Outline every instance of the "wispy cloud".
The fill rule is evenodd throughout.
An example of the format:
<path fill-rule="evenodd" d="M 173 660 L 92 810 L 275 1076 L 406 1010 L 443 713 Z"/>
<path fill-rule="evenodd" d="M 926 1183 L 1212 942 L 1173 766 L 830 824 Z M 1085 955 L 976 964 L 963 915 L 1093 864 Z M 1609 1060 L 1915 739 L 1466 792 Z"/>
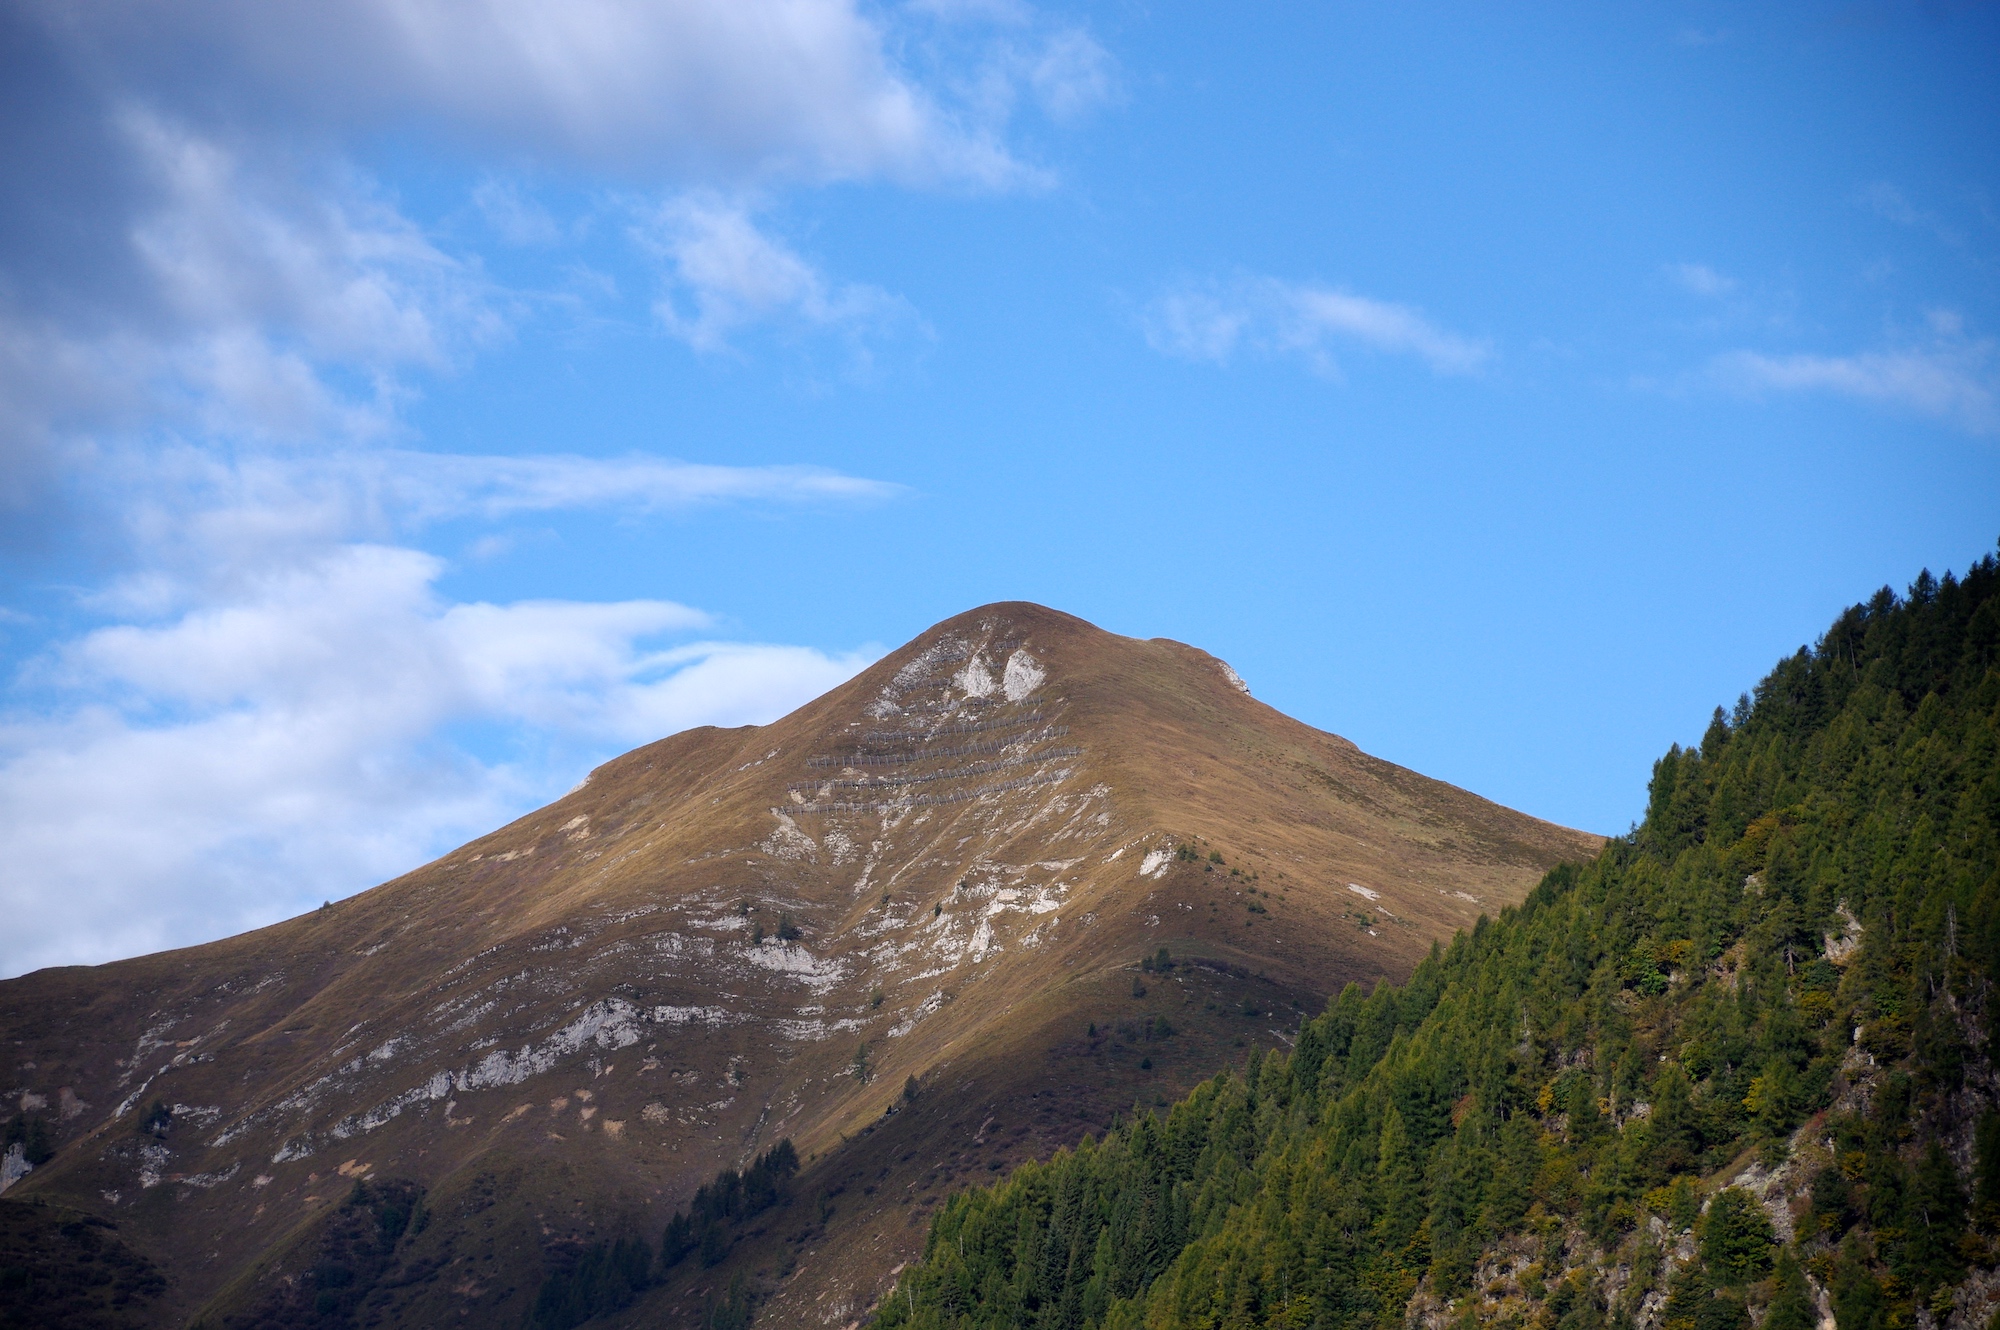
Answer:
<path fill-rule="evenodd" d="M 1093 110 L 1116 102 L 1123 92 L 1115 61 L 1097 41 L 1081 28 L 1063 28 L 1050 36 L 1029 65 L 1029 82 L 1043 110 L 1055 120 L 1073 120 Z"/>
<path fill-rule="evenodd" d="M 384 459 L 411 489 L 412 508 L 445 514 L 469 511 L 491 519 L 526 512 L 628 505 L 643 511 L 674 511 L 716 502 L 755 501 L 785 503 L 884 501 L 906 492 L 901 485 L 809 466 L 726 466 L 641 456 L 605 459 L 570 456 L 501 457 L 400 453 Z"/>
<path fill-rule="evenodd" d="M 1827 393 L 1906 409 L 1975 434 L 2000 434 L 2000 341 L 1966 335 L 1961 317 L 1949 311 L 1936 311 L 1931 315 L 1932 337 L 1925 343 L 1839 354 L 1785 353 L 1739 350 L 1719 357 L 1710 368 L 1716 381 L 1747 393 Z"/>
<path fill-rule="evenodd" d="M 786 507 L 874 504 L 906 494 L 901 485 L 808 465 L 729 466 L 645 455 L 599 458 L 560 455 L 496 456 L 357 447 L 283 455 L 253 449 L 229 456 L 212 449 L 186 446 L 125 450 L 108 457 L 102 500 L 124 525 L 123 540 L 135 571 L 116 579 L 93 598 L 104 613 L 158 615 L 241 586 L 259 570 L 310 562 L 351 541 L 418 542 L 429 527 L 448 521 L 502 522 L 526 514 L 590 511 L 667 516 L 718 503 Z"/>
<path fill-rule="evenodd" d="M 508 330 L 510 302 L 471 264 L 447 254 L 360 178 L 348 173 L 306 182 L 148 113 L 129 111 L 118 119 L 119 144 L 134 156 L 150 201 L 129 223 L 120 288 L 87 312 L 0 298 L 0 458 L 28 468 L 69 440 L 151 436 L 167 430 L 236 442 L 359 442 L 392 436 L 409 374 L 440 374 Z"/>
<path fill-rule="evenodd" d="M 517 247 L 558 245 L 564 238 L 564 229 L 544 206 L 525 191 L 517 181 L 499 176 L 490 176 L 474 187 L 471 197 L 473 207 L 504 244 Z"/>
<path fill-rule="evenodd" d="M 1734 293 L 1738 286 L 1737 281 L 1702 263 L 1681 263 L 1667 266 L 1667 274 L 1682 288 L 1692 294 L 1707 298 L 1720 298 Z"/>
<path fill-rule="evenodd" d="M 1287 282 L 1267 277 L 1249 277 L 1226 283 L 1182 287 L 1159 298 L 1145 310 L 1141 326 L 1154 350 L 1183 358 L 1225 362 L 1240 350 L 1298 356 L 1323 373 L 1338 373 L 1335 349 L 1341 346 L 1420 359 L 1438 374 L 1474 374 L 1492 360 L 1491 344 L 1440 328 L 1416 308 L 1317 285 Z"/>
<path fill-rule="evenodd" d="M 771 324 L 861 338 L 886 335 L 919 324 L 907 303 L 875 286 L 831 281 L 796 251 L 758 226 L 747 204 L 702 192 L 671 199 L 644 219 L 636 234 L 661 260 L 669 288 L 653 308 L 663 327 L 699 352 L 716 352 L 728 347 L 732 334 L 755 324 Z"/>

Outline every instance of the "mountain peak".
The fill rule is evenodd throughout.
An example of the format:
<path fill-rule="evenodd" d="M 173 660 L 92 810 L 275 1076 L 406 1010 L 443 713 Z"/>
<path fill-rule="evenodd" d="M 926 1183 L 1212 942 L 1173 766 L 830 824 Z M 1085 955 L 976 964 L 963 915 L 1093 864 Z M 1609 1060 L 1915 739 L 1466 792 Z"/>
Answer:
<path fill-rule="evenodd" d="M 404 877 L 304 918 L 183 952 L 11 981 L 3 1031 L 34 1050 L 35 1080 L 93 1107 L 63 1121 L 60 1151 L 16 1186 L 113 1219 L 132 1243 L 178 1274 L 170 1302 L 247 1316 L 275 1294 L 242 1273 L 295 1267 L 332 1224 L 333 1177 L 383 1179 L 424 1193 L 440 1232 L 416 1238 L 409 1260 L 492 1258 L 524 1271 L 557 1269 L 561 1243 L 625 1229 L 647 1236 L 705 1180 L 791 1138 L 830 1208 L 784 1256 L 801 1272 L 777 1291 L 800 1322 L 872 1297 L 948 1180 L 1065 1144 L 1139 1098 L 1179 1091 L 1253 1044 L 1274 1042 L 1343 983 L 1404 976 L 1435 940 L 1522 896 L 1548 865 L 1599 843 L 1385 763 L 1253 700 L 1227 664 L 1177 641 L 1124 638 L 1042 605 L 1002 601 L 944 620 L 843 685 L 770 725 L 678 733 L 605 764 L 569 795 Z M 521 1315 L 530 1283 L 413 1281 L 387 1302 L 403 1324 Z M 481 1197 L 537 1219 L 482 1227 L 444 1221 Z M 131 1121 L 157 1099 L 175 1125 L 142 1141 Z M 737 1262 L 781 1259 L 749 1236 Z"/>

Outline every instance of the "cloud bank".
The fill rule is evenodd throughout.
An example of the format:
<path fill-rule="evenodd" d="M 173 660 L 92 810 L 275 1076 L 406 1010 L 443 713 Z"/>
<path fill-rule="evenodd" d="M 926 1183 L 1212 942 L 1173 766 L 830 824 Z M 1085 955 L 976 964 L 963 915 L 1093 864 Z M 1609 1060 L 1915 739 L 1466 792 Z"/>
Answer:
<path fill-rule="evenodd" d="M 446 244 L 352 162 L 354 146 L 385 130 L 496 166 L 468 201 L 508 245 L 561 245 L 567 233 L 527 187 L 531 178 L 615 183 L 617 197 L 646 200 L 632 238 L 661 264 L 660 331 L 711 353 L 754 323 L 858 343 L 922 325 L 901 299 L 868 284 L 831 278 L 756 220 L 778 194 L 842 181 L 904 187 L 999 192 L 1047 183 L 1006 141 L 1018 104 L 1037 105 L 1050 120 L 1071 120 L 1117 97 L 1116 64 L 1086 32 L 1017 7 L 999 15 L 867 10 L 849 0 L 586 0 L 552 7 L 515 0 L 360 0 L 332 7 L 230 0 L 195 7 L 145 0 L 78 6 L 29 0 L 0 12 L 0 79 L 13 93 L 0 111 L 0 467 L 0 500 L 25 516 L 80 437 L 168 428 L 267 440 L 387 438 L 420 376 L 448 372 L 528 318 L 531 301 L 494 283 L 476 257 Z"/>
<path fill-rule="evenodd" d="M 848 0 L 677 0 L 581 0 L 554 6 L 519 0 L 361 0 L 328 6 L 229 0 L 190 8 L 163 0 L 117 0 L 99 5 L 27 4 L 20 20 L 89 87 L 106 96 L 136 98 L 190 121 L 235 127 L 256 118 L 291 132 L 340 133 L 425 125 L 476 150 L 530 153 L 545 162 L 654 178 L 961 181 L 988 186 L 1009 185 L 1021 171 L 990 126 L 966 124 L 890 58 L 884 26 Z"/>

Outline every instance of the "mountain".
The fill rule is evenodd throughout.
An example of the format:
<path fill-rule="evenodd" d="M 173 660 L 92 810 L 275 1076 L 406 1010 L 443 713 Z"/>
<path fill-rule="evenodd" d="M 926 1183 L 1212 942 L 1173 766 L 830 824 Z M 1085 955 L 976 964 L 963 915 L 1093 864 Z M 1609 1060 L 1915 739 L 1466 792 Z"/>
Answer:
<path fill-rule="evenodd" d="M 1922 574 L 1902 598 L 1885 589 L 1777 668 L 1728 714 L 1718 707 L 1697 748 L 1672 748 L 1655 766 L 1644 824 L 1584 864 L 1555 868 L 1528 898 L 1421 963 L 1407 984 L 1348 988 L 1285 1049 L 1243 1060 L 1161 1114 L 1145 1113 L 992 1186 L 950 1198 L 873 1329 L 1339 1327 L 1355 1330 L 1902 1330 L 1989 1330 L 2000 1321 L 2000 563 L 1989 555 L 1960 579 Z"/>
<path fill-rule="evenodd" d="M 943 622 L 840 688 L 769 726 L 682 732 L 605 764 L 565 798 L 382 887 L 249 935 L 110 965 L 46 970 L 0 984 L 0 1038 L 12 1052 L 0 1222 L 0 1313 L 36 1325 L 376 1326 L 744 1323 L 845 1326 L 863 1316 L 922 1242 L 944 1195 L 1102 1130 L 1135 1104 L 1166 1105 L 1248 1050 L 1289 1045 L 1303 1016 L 1349 984 L 1406 978 L 1437 942 L 1518 901 L 1553 864 L 1596 854 L 1601 839 L 1547 824 L 1384 762 L 1258 703 L 1226 664 L 1188 645 L 1123 638 L 1039 606 L 1007 602 Z"/>

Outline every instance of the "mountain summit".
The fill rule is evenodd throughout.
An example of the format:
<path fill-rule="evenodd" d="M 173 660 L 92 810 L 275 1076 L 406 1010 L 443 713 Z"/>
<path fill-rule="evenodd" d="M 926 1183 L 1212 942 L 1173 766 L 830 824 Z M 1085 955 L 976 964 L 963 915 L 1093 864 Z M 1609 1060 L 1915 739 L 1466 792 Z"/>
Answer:
<path fill-rule="evenodd" d="M 1544 823 L 1374 758 L 1257 701 L 1227 664 L 1183 643 L 1122 638 L 1038 605 L 1002 602 L 943 622 L 841 687 L 769 726 L 685 731 L 606 763 L 566 797 L 395 881 L 297 919 L 208 945 L 96 967 L 45 970 L 0 985 L 0 1032 L 12 1049 L 0 1239 L 25 1269 L 112 1271 L 94 1325 L 571 1325 L 600 1311 L 674 1325 L 755 1295 L 772 1324 L 849 1324 L 866 1310 L 921 1243 L 924 1221 L 947 1189 L 1097 1131 L 1136 1102 L 1162 1104 L 1253 1047 L 1280 1045 L 1342 985 L 1405 977 L 1436 941 L 1521 898 L 1553 863 L 1594 854 L 1600 838 Z M 655 1257 L 670 1216 L 712 1214 L 698 1253 Z"/>

